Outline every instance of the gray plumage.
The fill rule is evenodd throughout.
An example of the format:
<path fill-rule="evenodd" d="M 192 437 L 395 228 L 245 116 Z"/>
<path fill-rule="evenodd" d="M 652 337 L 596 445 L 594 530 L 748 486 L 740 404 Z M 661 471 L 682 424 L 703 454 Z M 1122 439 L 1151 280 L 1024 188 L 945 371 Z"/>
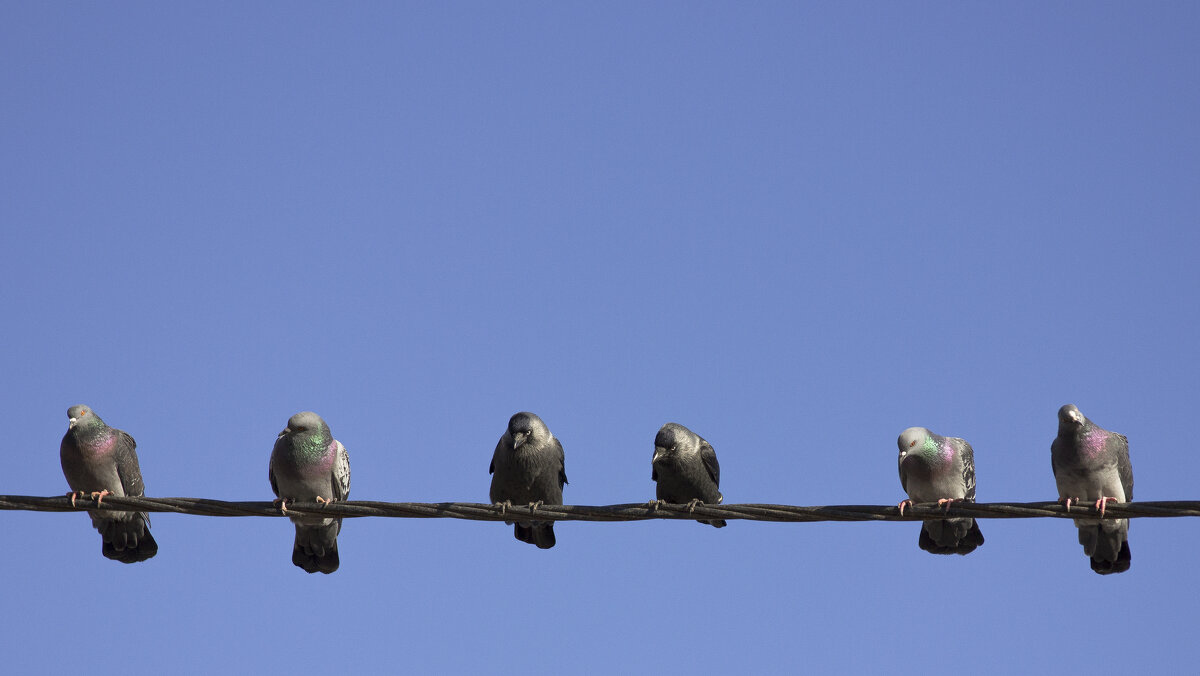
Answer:
<path fill-rule="evenodd" d="M 1075 405 L 1067 404 L 1058 410 L 1058 434 L 1051 446 L 1051 459 L 1060 501 L 1066 501 L 1069 509 L 1070 502 L 1081 500 L 1095 502 L 1102 512 L 1107 501 L 1130 502 L 1133 498 L 1133 476 L 1127 439 L 1123 435 L 1107 431 L 1091 422 Z M 1131 554 L 1128 542 L 1129 519 L 1076 519 L 1079 541 L 1090 560 L 1091 569 L 1102 575 L 1128 571 L 1131 563 Z"/>
<path fill-rule="evenodd" d="M 564 465 L 565 459 L 563 447 L 540 418 L 533 413 L 521 412 L 512 416 L 505 432 L 498 441 L 489 469 L 491 475 L 490 498 L 493 504 L 532 505 L 539 503 L 549 505 L 562 505 L 563 485 L 568 484 Z M 553 522 L 516 522 L 514 530 L 516 539 L 547 550 L 555 545 Z"/>
<path fill-rule="evenodd" d="M 923 427 L 909 427 L 898 437 L 900 481 L 910 499 L 900 504 L 937 501 L 941 504 L 956 501 L 975 502 L 975 472 L 972 446 L 961 438 L 949 438 L 938 435 Z M 924 520 L 919 538 L 919 548 L 934 554 L 968 554 L 984 543 L 984 538 L 974 518 Z"/>
<path fill-rule="evenodd" d="M 676 423 L 667 423 L 657 432 L 652 463 L 652 478 L 656 483 L 656 496 L 658 500 L 676 504 L 686 504 L 696 502 L 707 504 L 720 504 L 724 498 L 719 491 L 720 469 L 714 449 L 707 441 L 684 426 Z M 725 520 L 697 520 L 701 523 L 720 528 L 726 526 Z"/>
<path fill-rule="evenodd" d="M 269 465 L 269 477 L 272 489 L 286 511 L 286 502 L 294 500 L 328 502 L 346 500 L 350 490 L 350 470 L 348 454 L 344 446 L 334 438 L 327 423 L 316 413 L 305 411 L 293 415 L 275 442 Z M 333 573 L 340 565 L 337 541 L 343 519 L 308 516 L 291 516 L 296 531 L 292 560 L 295 565 L 310 573 Z"/>
<path fill-rule="evenodd" d="M 60 444 L 60 460 L 63 472 L 74 495 L 93 494 L 102 501 L 104 495 L 144 497 L 144 485 L 133 438 L 124 431 L 110 427 L 86 405 L 76 405 L 68 409 L 69 427 Z M 89 510 L 93 525 L 102 536 L 102 554 L 107 558 L 126 563 L 139 562 L 154 557 L 159 547 L 150 532 L 148 515 L 141 512 Z"/>

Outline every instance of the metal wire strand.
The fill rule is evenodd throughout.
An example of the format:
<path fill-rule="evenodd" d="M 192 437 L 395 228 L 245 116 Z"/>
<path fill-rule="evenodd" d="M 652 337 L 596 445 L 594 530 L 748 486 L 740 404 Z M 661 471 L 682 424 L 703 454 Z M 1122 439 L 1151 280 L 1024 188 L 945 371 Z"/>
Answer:
<path fill-rule="evenodd" d="M 325 504 L 298 501 L 286 503 L 287 515 L 313 515 L 331 517 L 453 518 L 480 521 L 616 521 L 721 519 L 780 522 L 875 521 L 910 521 L 967 517 L 986 519 L 1041 518 L 1101 518 L 1093 503 L 1073 504 L 1069 511 L 1060 502 L 996 503 L 953 502 L 946 510 L 934 503 L 914 504 L 901 516 L 896 506 L 855 505 L 803 506 L 768 504 L 741 504 L 703 505 L 636 503 L 601 506 L 570 505 L 510 506 L 463 502 L 423 503 L 352 501 Z M 203 516 L 240 517 L 285 517 L 277 503 L 262 501 L 235 502 L 195 498 L 104 497 L 99 505 L 90 497 L 78 497 L 73 507 L 69 497 L 0 496 L 0 510 L 63 512 L 95 510 L 165 512 Z M 1106 504 L 1104 519 L 1186 517 L 1200 516 L 1200 501 L 1156 501 Z"/>

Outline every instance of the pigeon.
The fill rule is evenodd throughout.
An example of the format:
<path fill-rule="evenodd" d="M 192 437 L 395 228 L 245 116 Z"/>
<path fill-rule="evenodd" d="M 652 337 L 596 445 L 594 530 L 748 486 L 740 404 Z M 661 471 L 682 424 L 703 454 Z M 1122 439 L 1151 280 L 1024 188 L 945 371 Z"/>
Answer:
<path fill-rule="evenodd" d="M 140 497 L 144 496 L 144 485 L 133 438 L 124 431 L 110 427 L 86 405 L 77 405 L 68 408 L 69 427 L 60 444 L 60 459 L 63 472 L 72 491 L 69 495 L 73 505 L 77 497 L 91 495 L 100 504 L 105 496 Z M 148 515 L 142 512 L 89 510 L 93 525 L 102 536 L 102 554 L 107 558 L 125 563 L 141 562 L 154 557 L 159 547 L 150 532 Z"/>
<path fill-rule="evenodd" d="M 489 469 L 491 475 L 490 500 L 503 510 L 515 504 L 528 505 L 532 511 L 541 505 L 561 505 L 563 486 L 568 483 L 564 465 L 564 451 L 560 442 L 537 415 L 527 412 L 521 412 L 512 416 L 505 432 L 498 441 Z M 516 539 L 547 550 L 556 544 L 552 522 L 533 521 L 524 523 L 516 522 L 514 530 Z"/>
<path fill-rule="evenodd" d="M 656 482 L 656 502 L 687 504 L 694 508 L 695 504 L 720 504 L 724 498 L 718 489 L 720 480 L 720 468 L 714 449 L 707 441 L 684 426 L 676 423 L 667 423 L 657 432 L 652 463 L 652 480 Z M 697 520 L 718 528 L 727 526 L 724 520 Z"/>
<path fill-rule="evenodd" d="M 327 423 L 315 412 L 305 411 L 291 416 L 285 429 L 280 432 L 274 445 L 269 467 L 270 484 L 284 513 L 288 501 L 314 501 L 325 504 L 348 498 L 350 487 L 350 470 L 348 454 L 344 446 L 334 438 Z M 337 539 L 343 518 L 325 518 L 314 516 L 291 516 L 296 532 L 292 557 L 292 563 L 309 573 L 332 573 L 338 569 L 340 561 L 337 546 Z"/>
<path fill-rule="evenodd" d="M 1094 502 L 1102 517 L 1107 502 L 1132 502 L 1133 478 L 1127 438 L 1123 435 L 1107 431 L 1091 422 L 1075 405 L 1067 404 L 1058 410 L 1058 433 L 1051 447 L 1051 459 L 1059 496 L 1069 511 L 1071 503 L 1083 500 Z M 1090 561 L 1091 569 L 1101 575 L 1125 572 L 1130 568 L 1131 556 L 1128 540 L 1129 519 L 1076 519 L 1078 539 Z"/>
<path fill-rule="evenodd" d="M 909 498 L 898 504 L 902 516 L 905 507 L 914 503 L 936 501 L 947 508 L 955 501 L 975 502 L 975 472 L 972 447 L 963 439 L 940 436 L 923 427 L 909 427 L 898 437 L 900 481 Z M 985 542 L 974 518 L 924 519 L 918 542 L 921 549 L 934 554 L 969 554 Z"/>

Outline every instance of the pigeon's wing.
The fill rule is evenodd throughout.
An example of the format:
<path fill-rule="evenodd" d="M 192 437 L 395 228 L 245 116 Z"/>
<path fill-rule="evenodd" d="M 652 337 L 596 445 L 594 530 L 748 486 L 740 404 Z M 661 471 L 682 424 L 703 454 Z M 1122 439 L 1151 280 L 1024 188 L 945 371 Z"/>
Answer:
<path fill-rule="evenodd" d="M 271 459 L 269 465 L 269 480 L 273 493 L 278 497 L 280 497 L 280 493 L 278 488 L 274 470 L 274 465 L 275 453 L 273 448 Z M 280 442 L 277 438 L 276 448 Z"/>
<path fill-rule="evenodd" d="M 962 472 L 965 494 L 964 492 L 965 499 L 974 501 L 976 493 L 975 464 L 973 457 L 973 450 L 969 443 L 961 439 L 955 439 L 953 442 L 962 459 L 963 468 Z"/>
<path fill-rule="evenodd" d="M 704 466 L 708 474 L 712 479 L 715 485 L 719 487 L 720 479 L 720 468 L 715 451 L 711 445 L 705 440 L 701 438 L 700 451 L 700 455 Z"/>
<path fill-rule="evenodd" d="M 136 452 L 136 444 L 133 438 L 122 430 L 116 430 L 118 436 L 114 453 L 117 471 L 125 496 L 140 497 L 144 496 L 144 483 Z"/>
<path fill-rule="evenodd" d="M 568 483 L 567 475 L 565 473 L 565 455 L 563 447 L 557 436 L 553 440 L 553 446 L 559 465 L 559 478 L 560 488 Z"/>
<path fill-rule="evenodd" d="M 350 468 L 347 450 L 341 443 L 335 440 L 337 447 L 336 456 L 332 470 L 333 474 L 332 479 L 334 498 L 338 500 L 347 500 L 350 490 Z"/>
<path fill-rule="evenodd" d="M 1124 435 L 1112 433 L 1107 440 L 1106 444 L 1112 452 L 1116 453 L 1118 474 L 1125 494 L 1126 501 L 1133 501 L 1133 476 L 1127 439 Z"/>
<path fill-rule="evenodd" d="M 495 469 L 496 459 L 502 453 L 507 435 L 507 433 L 500 438 L 494 451 L 493 457 L 489 466 L 489 474 L 494 474 Z"/>

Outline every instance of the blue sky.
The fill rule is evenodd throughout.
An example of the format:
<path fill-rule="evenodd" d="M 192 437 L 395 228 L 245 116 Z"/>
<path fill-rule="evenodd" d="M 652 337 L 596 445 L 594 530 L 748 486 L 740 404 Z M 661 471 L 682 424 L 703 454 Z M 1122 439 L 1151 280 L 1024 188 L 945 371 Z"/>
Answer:
<path fill-rule="evenodd" d="M 486 502 L 490 454 L 512 412 L 535 410 L 565 444 L 568 504 L 609 504 L 649 500 L 653 434 L 667 420 L 687 424 L 717 448 L 726 502 L 896 504 L 895 436 L 916 424 L 974 444 L 982 502 L 1055 499 L 1048 454 L 1058 406 L 1072 401 L 1099 424 L 1129 436 L 1139 500 L 1196 499 L 1200 459 L 1185 445 L 1198 397 L 1200 166 L 1200 7 L 1191 3 L 762 3 L 204 3 L 10 3 L 0 10 L 0 225 L 3 229 L 4 405 L 10 446 L 0 494 L 49 495 L 67 491 L 56 456 L 69 405 L 83 402 L 136 438 L 149 495 L 268 500 L 267 462 L 275 435 L 297 410 L 319 411 L 352 454 L 352 499 Z M 721 531 L 687 522 L 559 525 L 553 551 L 523 546 L 499 523 L 358 518 L 344 525 L 338 573 L 311 577 L 290 564 L 292 528 L 284 519 L 153 516 L 159 556 L 131 567 L 104 560 L 85 515 L 6 512 L 4 661 L 18 672 L 175 672 L 657 673 L 914 672 L 970 669 L 973 673 L 1183 671 L 1197 660 L 1190 603 L 1200 524 L 1189 519 L 1134 521 L 1131 572 L 1102 578 L 1091 572 L 1068 521 L 983 521 L 986 545 L 968 557 L 935 557 L 917 549 L 917 524 L 761 524 L 737 521 Z"/>

